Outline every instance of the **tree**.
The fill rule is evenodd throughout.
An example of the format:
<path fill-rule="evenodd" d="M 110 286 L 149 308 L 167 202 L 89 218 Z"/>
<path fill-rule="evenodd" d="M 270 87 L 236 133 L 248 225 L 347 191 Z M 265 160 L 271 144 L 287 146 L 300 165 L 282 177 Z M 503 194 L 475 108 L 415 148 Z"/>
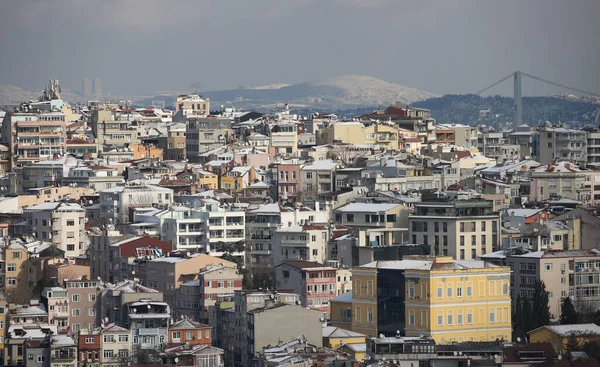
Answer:
<path fill-rule="evenodd" d="M 579 320 L 579 315 L 578 315 L 572 302 L 571 301 L 570 297 L 566 297 L 562 299 L 560 322 L 562 324 L 577 324 Z"/>
<path fill-rule="evenodd" d="M 351 144 L 345 144 L 343 145 L 332 145 L 326 156 L 329 159 L 335 160 L 339 160 L 348 166 L 352 166 L 356 161 L 358 159 L 362 157 L 366 157 L 371 155 L 371 151 Z"/>
<path fill-rule="evenodd" d="M 549 294 L 546 290 L 544 282 L 536 282 L 533 296 L 532 309 L 536 312 L 532 312 L 534 317 L 534 322 L 533 327 L 529 331 L 542 326 L 550 324 L 549 298 Z"/>
<path fill-rule="evenodd" d="M 523 324 L 524 319 L 523 318 L 523 304 L 522 306 L 523 301 L 521 298 L 520 293 L 516 299 L 514 308 L 513 321 L 513 340 L 517 340 L 517 337 L 521 337 L 524 335 Z"/>
<path fill-rule="evenodd" d="M 532 305 L 528 297 L 524 297 L 522 305 L 522 317 L 523 321 L 522 324 L 522 329 L 523 335 L 537 327 L 535 327 Z"/>

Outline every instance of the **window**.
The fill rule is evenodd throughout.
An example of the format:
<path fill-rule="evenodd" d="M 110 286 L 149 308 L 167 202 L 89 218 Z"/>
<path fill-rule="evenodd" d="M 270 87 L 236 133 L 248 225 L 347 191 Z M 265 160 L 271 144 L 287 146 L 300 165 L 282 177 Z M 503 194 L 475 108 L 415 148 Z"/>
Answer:
<path fill-rule="evenodd" d="M 409 299 L 414 299 L 415 297 L 415 290 L 414 285 L 412 282 L 409 287 L 408 294 L 409 292 Z"/>
<path fill-rule="evenodd" d="M 545 266 L 545 270 L 547 271 L 551 271 L 552 269 L 552 263 L 546 263 Z"/>
<path fill-rule="evenodd" d="M 96 316 L 96 310 L 95 308 L 92 308 L 88 309 L 88 316 Z"/>
<path fill-rule="evenodd" d="M 467 297 L 472 297 L 472 285 L 467 285 L 467 288 L 466 293 Z"/>
<path fill-rule="evenodd" d="M 447 324 L 449 325 L 453 325 L 453 316 L 455 315 L 451 314 L 448 314 L 447 317 Z"/>
<path fill-rule="evenodd" d="M 20 259 L 21 257 L 21 253 L 19 252 L 13 252 L 12 254 L 12 258 L 15 259 Z"/>
<path fill-rule="evenodd" d="M 67 220 L 67 226 L 73 226 L 75 225 L 75 221 L 73 220 Z"/>
<path fill-rule="evenodd" d="M 318 249 L 313 249 L 312 251 L 312 255 L 314 256 L 318 256 Z"/>
<path fill-rule="evenodd" d="M 459 325 L 463 325 L 463 314 L 461 313 L 460 312 L 457 316 L 457 324 Z"/>
<path fill-rule="evenodd" d="M 306 172 L 306 178 L 308 179 L 312 179 L 312 172 Z"/>
<path fill-rule="evenodd" d="M 486 235 L 481 235 L 481 245 L 484 246 L 486 245 Z M 486 222 L 481 222 L 484 223 Z"/>
<path fill-rule="evenodd" d="M 467 318 L 467 324 L 473 324 L 473 311 L 471 308 L 469 311 L 468 309 Z"/>
<path fill-rule="evenodd" d="M 46 361 L 46 360 L 45 356 L 38 356 L 37 359 L 38 363 L 41 363 Z"/>
<path fill-rule="evenodd" d="M 434 232 L 439 232 L 439 222 L 434 222 Z"/>
<path fill-rule="evenodd" d="M 354 222 L 354 214 L 347 214 L 346 217 L 347 222 Z"/>
<path fill-rule="evenodd" d="M 173 332 L 172 334 L 172 338 L 175 339 L 180 339 L 181 337 L 181 332 L 176 331 L 178 332 Z"/>
<path fill-rule="evenodd" d="M 218 288 L 224 288 L 224 283 L 223 281 L 219 281 L 218 284 Z"/>
<path fill-rule="evenodd" d="M 460 246 L 465 246 L 465 238 L 462 234 L 460 237 Z"/>
<path fill-rule="evenodd" d="M 7 277 L 7 284 L 10 285 L 16 285 L 17 283 L 17 279 L 13 277 L 9 277 L 8 279 Z"/>
<path fill-rule="evenodd" d="M 373 321 L 373 313 L 372 308 L 368 308 L 367 311 L 367 322 L 372 323 Z"/>
<path fill-rule="evenodd" d="M 186 338 L 187 340 L 191 340 L 193 337 L 193 332 L 191 331 L 187 331 L 186 334 Z"/>
<path fill-rule="evenodd" d="M 73 294 L 72 297 L 72 302 L 80 302 L 80 295 L 78 294 Z"/>
<path fill-rule="evenodd" d="M 85 340 L 85 344 L 93 344 L 94 342 L 94 338 L 92 337 L 86 337 Z"/>
<path fill-rule="evenodd" d="M 437 319 L 438 326 L 443 326 L 443 312 L 442 314 L 438 314 Z"/>
<path fill-rule="evenodd" d="M 462 287 L 457 287 L 457 293 L 456 291 L 457 297 L 461 297 L 463 296 L 462 291 Z"/>
<path fill-rule="evenodd" d="M 128 335 L 119 335 L 119 342 L 128 342 Z"/>
<path fill-rule="evenodd" d="M 409 313 L 409 325 L 415 325 L 415 318 L 414 311 L 410 310 Z"/>
<path fill-rule="evenodd" d="M 486 231 L 486 223 L 487 222 L 483 221 L 481 223 L 481 231 L 484 232 Z"/>
<path fill-rule="evenodd" d="M 496 316 L 494 311 L 490 311 L 490 323 L 495 323 L 495 318 L 496 320 L 495 316 Z"/>
<path fill-rule="evenodd" d="M 471 238 L 471 246 L 476 246 L 476 235 L 472 235 Z"/>
<path fill-rule="evenodd" d="M 358 306 L 356 306 L 355 309 L 356 320 L 357 322 L 361 322 L 361 318 L 360 307 Z"/>
<path fill-rule="evenodd" d="M 442 287 L 438 287 L 437 290 L 437 298 L 443 298 L 443 289 Z"/>
<path fill-rule="evenodd" d="M 447 222 L 443 222 L 442 225 L 443 223 L 443 232 L 447 232 L 448 230 Z"/>
<path fill-rule="evenodd" d="M 114 351 L 112 350 L 104 350 L 104 358 L 110 359 L 114 358 Z"/>
<path fill-rule="evenodd" d="M 453 284 L 451 283 L 448 284 L 447 292 L 447 296 L 448 298 L 452 298 L 453 296 Z"/>
<path fill-rule="evenodd" d="M 96 294 L 89 294 L 88 297 L 89 302 L 95 302 L 96 300 Z"/>
<path fill-rule="evenodd" d="M 476 230 L 476 222 L 471 222 L 471 232 L 475 232 Z"/>
<path fill-rule="evenodd" d="M 15 272 L 16 270 L 16 264 L 14 263 L 10 263 L 8 264 L 7 265 L 7 272 Z"/>
<path fill-rule="evenodd" d="M 464 222 L 460 222 L 460 232 L 465 232 L 465 224 Z"/>
<path fill-rule="evenodd" d="M 78 309 L 72 309 L 71 312 L 73 317 L 79 317 L 80 315 L 80 310 Z"/>
<path fill-rule="evenodd" d="M 210 330 L 205 330 L 205 337 L 206 339 L 210 338 Z"/>

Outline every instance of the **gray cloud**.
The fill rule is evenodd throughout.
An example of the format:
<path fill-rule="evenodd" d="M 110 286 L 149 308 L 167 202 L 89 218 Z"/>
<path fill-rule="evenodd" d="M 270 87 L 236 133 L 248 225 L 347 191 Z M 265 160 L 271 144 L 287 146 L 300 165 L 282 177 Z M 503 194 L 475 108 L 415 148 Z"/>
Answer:
<path fill-rule="evenodd" d="M 233 88 L 241 85 L 308 81 L 346 73 L 368 75 L 438 93 L 473 93 L 517 69 L 575 87 L 600 92 L 600 42 L 599 2 L 595 0 L 562 1 L 558 0 L 503 1 L 445 0 L 402 1 L 394 0 L 220 0 L 119 0 L 101 1 L 79 0 L 0 1 L 0 82 L 38 88 L 49 78 L 59 78 L 66 87 L 78 88 L 83 77 L 101 77 L 105 90 L 115 93 L 149 92 L 159 90 L 186 90 L 196 81 L 207 89 Z M 546 93 L 543 86 L 528 82 L 525 93 Z M 497 92 L 511 92 L 509 84 Z"/>

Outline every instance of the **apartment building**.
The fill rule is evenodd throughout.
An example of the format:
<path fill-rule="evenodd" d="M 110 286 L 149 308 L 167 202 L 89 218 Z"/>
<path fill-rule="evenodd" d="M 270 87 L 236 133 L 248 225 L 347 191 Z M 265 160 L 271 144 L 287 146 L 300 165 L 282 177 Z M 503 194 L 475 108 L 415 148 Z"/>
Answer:
<path fill-rule="evenodd" d="M 176 113 L 181 112 L 186 116 L 208 116 L 210 113 L 210 98 L 204 98 L 199 95 L 191 95 L 178 95 L 175 103 Z"/>
<path fill-rule="evenodd" d="M 335 171 L 340 162 L 328 160 L 321 160 L 304 165 L 301 169 L 301 186 L 302 192 L 309 196 L 324 193 L 334 192 L 336 188 Z"/>
<path fill-rule="evenodd" d="M 562 312 L 561 303 L 563 298 L 570 297 L 578 310 L 593 311 L 599 309 L 600 301 L 600 250 L 560 250 L 538 251 L 520 255 L 510 255 L 505 259 L 512 270 L 511 279 L 511 293 L 513 297 L 532 298 L 536 282 L 543 281 L 546 285 L 549 292 L 549 303 L 551 318 L 558 318 Z"/>
<path fill-rule="evenodd" d="M 273 237 L 276 230 L 282 228 L 286 228 L 308 224 L 324 224 L 329 222 L 329 213 L 328 206 L 322 207 L 316 201 L 314 210 L 307 207 L 297 208 L 284 207 L 279 204 L 275 203 L 263 205 L 257 208 L 249 208 L 246 212 L 246 240 L 247 248 L 246 253 L 248 266 L 255 269 L 272 270 L 274 265 L 273 245 Z"/>
<path fill-rule="evenodd" d="M 402 244 L 407 241 L 406 234 L 408 226 L 408 218 L 409 208 L 401 204 L 377 203 L 367 203 L 358 202 L 348 204 L 339 208 L 334 211 L 334 223 L 346 226 L 357 232 L 359 246 L 365 246 L 367 245 L 380 247 L 396 244 Z"/>
<path fill-rule="evenodd" d="M 22 193 L 27 193 L 28 190 L 56 186 L 54 187 L 66 185 L 65 178 L 69 175 L 70 169 L 76 167 L 77 161 L 74 157 L 68 156 L 64 156 L 56 159 L 47 159 L 42 161 L 30 163 L 22 167 L 22 174 L 23 182 Z"/>
<path fill-rule="evenodd" d="M 199 272 L 209 266 L 225 266 L 231 268 L 235 268 L 236 264 L 229 261 L 203 254 L 192 254 L 189 256 L 185 255 L 177 257 L 172 254 L 172 256 L 164 257 L 160 257 L 149 261 L 147 265 L 147 271 L 145 284 L 165 294 L 163 299 L 170 304 L 175 304 L 176 300 L 176 291 L 183 283 L 198 279 Z"/>
<path fill-rule="evenodd" d="M 236 291 L 232 300 L 226 303 L 230 308 L 219 313 L 217 345 L 223 348 L 225 352 L 225 365 L 239 367 L 252 365 L 256 354 L 269 345 L 277 345 L 284 340 L 289 340 L 301 335 L 306 339 L 307 343 L 322 347 L 322 329 L 325 319 L 322 312 L 305 308 L 299 305 L 299 295 L 290 293 Z M 277 329 L 277 333 L 272 332 Z"/>
<path fill-rule="evenodd" d="M 99 295 L 100 299 L 100 307 L 98 311 L 101 320 L 106 320 L 106 318 L 112 322 L 121 325 L 128 325 L 129 320 L 128 317 L 126 304 L 142 300 L 149 300 L 158 302 L 163 301 L 163 293 L 151 288 L 146 287 L 135 281 L 128 280 L 114 284 L 103 284 Z"/>
<path fill-rule="evenodd" d="M 545 201 L 554 199 L 567 198 L 584 202 L 592 201 L 591 191 L 585 187 L 585 183 L 589 180 L 589 175 L 592 171 L 584 171 L 578 166 L 568 161 L 561 161 L 556 163 L 550 163 L 537 167 L 531 173 L 531 177 L 530 192 L 532 201 Z"/>
<path fill-rule="evenodd" d="M 212 328 L 208 325 L 190 320 L 184 318 L 174 323 L 169 326 L 169 334 L 168 343 L 173 344 L 180 343 L 194 345 L 212 345 Z"/>
<path fill-rule="evenodd" d="M 539 131 L 539 159 L 540 163 L 545 165 L 554 163 L 556 161 L 565 161 L 572 162 L 576 164 L 586 164 L 587 160 L 587 135 L 585 131 L 569 129 L 561 127 L 556 128 L 545 128 Z"/>
<path fill-rule="evenodd" d="M 158 141 L 158 147 L 164 152 L 163 159 L 168 160 L 182 161 L 186 159 L 186 128 L 185 124 L 173 124 L 168 126 L 166 135 L 159 136 Z"/>
<path fill-rule="evenodd" d="M 170 252 L 174 249 L 171 242 L 162 241 L 158 239 L 144 235 L 145 236 L 134 236 L 120 240 L 109 245 L 108 259 L 104 260 L 108 263 L 108 278 L 100 278 L 105 279 L 111 282 L 120 281 L 133 278 L 145 279 L 146 270 L 145 266 L 148 260 Z M 105 253 L 99 253 L 97 258 L 102 260 L 106 259 L 101 255 Z M 90 252 L 95 256 L 97 252 Z M 101 262 L 100 266 L 105 265 Z"/>
<path fill-rule="evenodd" d="M 219 265 L 215 265 L 198 270 L 197 279 L 182 283 L 176 292 L 176 298 L 174 310 L 174 315 L 176 318 L 183 317 L 187 319 L 207 324 L 211 327 L 216 327 L 216 313 L 215 306 L 219 295 L 230 294 L 237 290 L 242 290 L 242 285 L 243 275 L 239 273 L 236 267 Z"/>
<path fill-rule="evenodd" d="M 76 366 L 78 361 L 78 353 L 77 342 L 70 335 L 62 334 L 57 335 L 50 336 L 50 355 L 51 367 Z"/>
<path fill-rule="evenodd" d="M 498 340 L 511 341 L 512 326 L 511 321 L 510 268 L 497 266 L 478 260 L 454 260 L 450 257 L 437 257 L 427 261 L 423 266 L 405 271 L 405 305 L 406 335 L 414 337 L 422 335 L 432 337 L 437 344 L 449 344 L 453 342 L 474 341 L 493 341 Z"/>
<path fill-rule="evenodd" d="M 282 264 L 275 266 L 276 276 L 276 288 L 290 290 L 300 296 L 300 301 L 302 306 L 321 311 L 329 314 L 330 308 L 329 301 L 337 295 L 336 269 L 317 262 L 303 261 L 284 261 Z"/>
<path fill-rule="evenodd" d="M 431 245 L 436 255 L 450 256 L 458 260 L 475 260 L 481 255 L 497 251 L 500 247 L 500 215 L 493 211 L 493 201 L 474 199 L 450 201 L 443 201 L 435 199 L 431 201 L 425 201 L 415 204 L 415 210 L 409 219 L 409 236 L 411 243 Z"/>
<path fill-rule="evenodd" d="M 302 165 L 297 163 L 285 164 L 276 164 L 277 172 L 277 192 L 280 198 L 291 198 L 296 196 L 302 190 L 301 181 L 301 171 Z"/>
<path fill-rule="evenodd" d="M 86 329 L 93 330 L 100 324 L 100 315 L 98 311 L 100 308 L 99 302 L 100 302 L 99 292 L 100 281 L 83 279 L 64 280 L 64 286 L 66 290 L 69 306 L 70 315 L 69 320 L 70 329 L 75 332 Z"/>
<path fill-rule="evenodd" d="M 8 112 L 4 117 L 2 124 L 2 142 L 8 146 L 11 153 L 11 167 L 22 166 L 29 163 L 41 161 L 49 159 L 57 155 L 63 155 L 66 151 L 66 122 L 64 113 L 58 111 L 44 112 L 38 111 L 34 112 L 24 111 L 18 112 Z"/>
<path fill-rule="evenodd" d="M 45 340 L 50 332 L 55 336 L 58 332 L 57 327 L 48 323 L 48 314 L 45 307 L 38 302 L 40 301 L 31 299 L 28 304 L 10 304 L 8 312 L 8 327 L 5 336 L 4 365 L 23 365 L 26 361 L 25 349 L 27 343 L 34 341 L 41 342 Z"/>
<path fill-rule="evenodd" d="M 131 333 L 133 338 L 132 347 L 134 350 L 147 349 L 158 349 L 168 341 L 168 330 L 171 311 L 168 302 L 155 301 L 148 299 L 140 299 L 139 301 L 129 302 L 124 305 L 125 312 L 127 316 L 127 326 L 131 329 Z"/>
<path fill-rule="evenodd" d="M 587 131 L 587 165 L 591 166 L 595 168 L 600 166 L 600 131 L 596 130 Z"/>
<path fill-rule="evenodd" d="M 100 355 L 102 366 L 109 366 L 117 361 L 133 354 L 133 343 L 136 338 L 132 335 L 132 331 L 115 323 L 103 325 L 100 330 L 100 339 L 101 343 L 100 348 Z"/>
<path fill-rule="evenodd" d="M 97 192 L 112 188 L 124 183 L 124 176 L 118 174 L 118 170 L 115 168 L 98 165 L 92 165 L 90 166 L 84 166 L 71 169 L 68 177 L 63 178 L 64 185 L 73 185 L 79 187 L 86 187 L 91 188 Z"/>
<path fill-rule="evenodd" d="M 32 287 L 35 282 L 35 278 L 31 275 L 29 270 L 31 266 L 31 257 L 28 247 L 21 243 L 16 241 L 11 241 L 4 249 L 5 271 L 5 284 L 3 284 L 5 293 L 10 299 L 21 298 L 21 296 L 28 294 L 30 287 Z M 25 299 L 20 299 L 21 301 L 25 301 Z"/>
<path fill-rule="evenodd" d="M 310 261 L 322 263 L 327 259 L 327 244 L 330 238 L 330 229 L 325 225 L 303 224 L 305 225 L 282 228 L 274 232 L 273 241 L 273 259 L 275 267 L 283 262 L 293 260 Z"/>
<path fill-rule="evenodd" d="M 50 242 L 56 247 L 65 252 L 66 257 L 74 257 L 85 253 L 87 249 L 87 236 L 85 230 L 85 210 L 78 204 L 63 202 L 50 202 L 28 207 L 24 211 L 25 216 L 28 225 L 35 237 L 41 240 Z"/>
<path fill-rule="evenodd" d="M 386 150 L 396 150 L 400 149 L 400 129 L 392 123 L 369 123 L 366 127 L 363 123 L 356 121 L 337 121 L 319 129 L 316 133 L 318 145 L 335 144 L 369 145 L 378 146 Z"/>
<path fill-rule="evenodd" d="M 512 145 L 519 145 L 521 149 L 521 156 L 525 158 L 525 157 L 529 157 L 532 159 L 539 159 L 540 140 L 540 134 L 534 126 L 530 126 L 526 124 L 524 124 L 517 127 L 516 131 L 514 131 L 509 134 L 509 143 Z"/>
<path fill-rule="evenodd" d="M 131 126 L 129 113 L 125 112 L 120 113 L 114 112 L 107 106 L 101 105 L 91 111 L 89 118 L 89 125 L 99 147 L 100 151 L 103 151 L 105 146 L 124 146 L 125 144 L 132 143 L 137 141 L 137 133 L 135 127 Z"/>
<path fill-rule="evenodd" d="M 104 190 L 99 195 L 101 212 L 105 213 L 106 224 L 110 224 L 112 218 L 112 223 L 117 224 L 123 224 L 131 222 L 130 218 L 129 207 L 167 207 L 173 204 L 173 190 L 171 189 L 150 185 L 132 185 L 120 186 Z"/>
<path fill-rule="evenodd" d="M 298 131 L 297 133 L 298 125 L 294 122 L 279 122 L 271 125 L 270 138 L 270 146 L 275 155 L 287 157 L 298 157 Z"/>
<path fill-rule="evenodd" d="M 83 329 L 78 336 L 78 360 L 83 364 L 95 367 L 101 366 L 102 359 L 101 356 L 101 348 L 102 342 L 100 332 L 100 330 L 98 329 L 92 331 Z"/>
<path fill-rule="evenodd" d="M 67 333 L 69 330 L 71 313 L 69 306 L 70 301 L 66 289 L 61 287 L 48 287 L 43 289 L 41 295 L 41 301 L 48 313 L 48 320 L 50 325 L 56 325 L 60 333 Z"/>
<path fill-rule="evenodd" d="M 202 163 L 202 154 L 224 146 L 231 142 L 233 138 L 230 119 L 212 117 L 202 118 L 193 117 L 186 120 L 186 158 L 192 163 Z"/>

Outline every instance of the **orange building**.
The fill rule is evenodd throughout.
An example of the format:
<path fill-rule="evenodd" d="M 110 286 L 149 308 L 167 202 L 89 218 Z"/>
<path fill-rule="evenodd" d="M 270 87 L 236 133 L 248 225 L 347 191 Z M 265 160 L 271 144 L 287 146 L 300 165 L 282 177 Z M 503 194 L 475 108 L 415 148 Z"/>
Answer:
<path fill-rule="evenodd" d="M 129 147 L 133 152 L 133 160 L 137 159 L 148 158 L 157 158 L 163 161 L 163 150 L 154 145 L 134 144 L 130 144 Z"/>
<path fill-rule="evenodd" d="M 183 319 L 173 324 L 169 327 L 169 343 L 188 343 L 192 345 L 200 344 L 205 345 L 212 345 L 212 330 L 211 326 L 187 319 Z"/>

